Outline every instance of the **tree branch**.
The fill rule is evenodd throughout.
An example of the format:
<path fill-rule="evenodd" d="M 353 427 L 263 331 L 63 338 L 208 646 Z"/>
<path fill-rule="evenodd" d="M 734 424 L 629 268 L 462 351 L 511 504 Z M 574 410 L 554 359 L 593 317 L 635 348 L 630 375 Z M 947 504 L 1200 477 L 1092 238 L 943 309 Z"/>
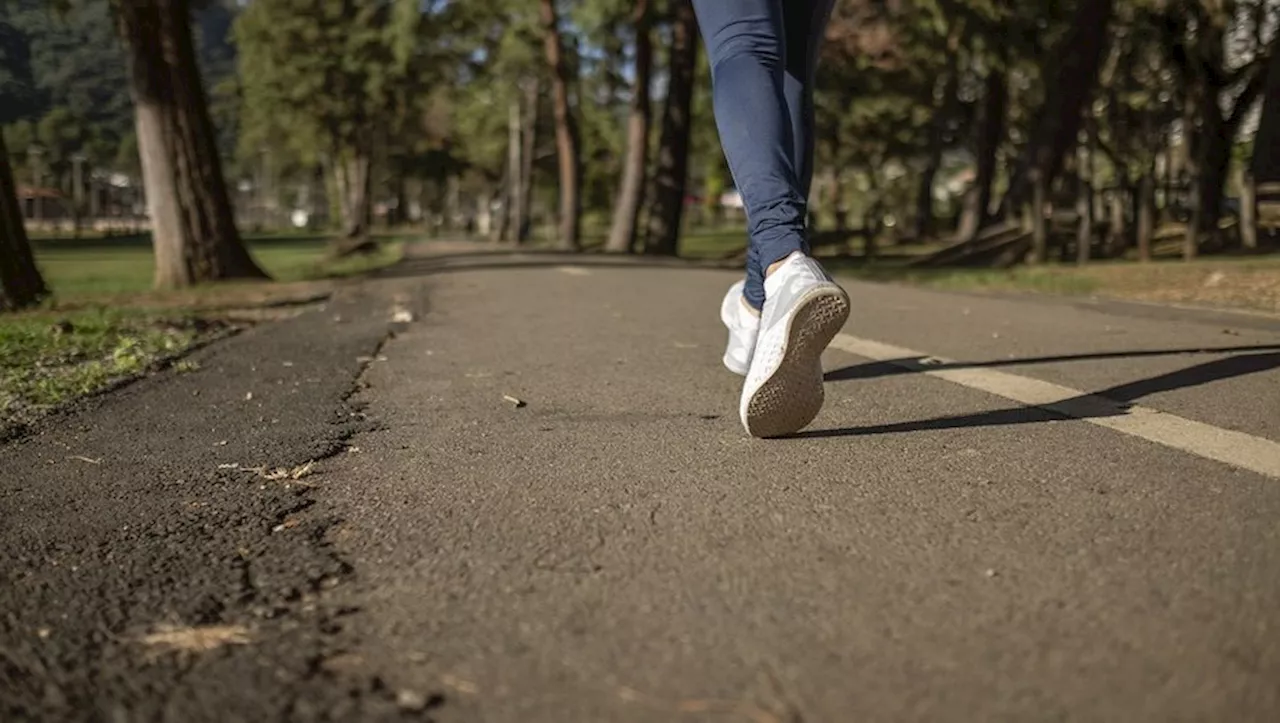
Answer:
<path fill-rule="evenodd" d="M 1266 74 L 1260 70 L 1266 67 L 1264 63 L 1251 77 L 1237 98 L 1234 107 L 1226 120 L 1226 131 L 1233 138 L 1236 131 L 1253 105 L 1254 101 L 1261 92 L 1265 82 Z M 1269 56 L 1265 60 L 1269 60 Z"/>

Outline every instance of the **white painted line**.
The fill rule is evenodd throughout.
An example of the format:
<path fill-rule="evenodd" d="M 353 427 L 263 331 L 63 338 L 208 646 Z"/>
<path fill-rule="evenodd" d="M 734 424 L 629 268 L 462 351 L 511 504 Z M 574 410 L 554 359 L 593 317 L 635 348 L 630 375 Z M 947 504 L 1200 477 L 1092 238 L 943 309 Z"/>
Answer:
<path fill-rule="evenodd" d="M 832 342 L 831 347 L 862 357 L 895 365 L 1023 404 L 1041 408 L 1165 446 L 1280 480 L 1280 443 L 1240 432 L 1224 429 L 1139 405 L 1129 405 L 1075 389 L 1027 377 L 984 368 L 949 368 L 929 369 L 933 365 L 945 366 L 948 361 L 913 350 L 841 333 Z"/>
<path fill-rule="evenodd" d="M 576 266 L 562 266 L 557 268 L 559 271 L 568 275 L 581 276 L 585 276 L 590 275 L 591 272 L 587 269 Z"/>

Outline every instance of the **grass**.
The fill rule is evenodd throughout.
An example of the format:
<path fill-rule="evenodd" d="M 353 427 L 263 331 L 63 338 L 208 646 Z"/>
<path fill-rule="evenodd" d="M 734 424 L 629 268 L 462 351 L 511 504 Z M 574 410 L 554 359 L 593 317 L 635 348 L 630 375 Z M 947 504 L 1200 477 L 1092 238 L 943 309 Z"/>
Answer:
<path fill-rule="evenodd" d="M 148 237 L 126 237 L 43 240 L 33 243 L 38 263 L 55 297 L 41 309 L 0 316 L 0 439 L 72 399 L 95 393 L 121 380 L 145 374 L 166 359 L 174 359 L 194 345 L 231 330 L 234 326 L 205 308 L 224 306 L 245 306 L 272 301 L 300 285 L 309 288 L 327 279 L 359 274 L 396 262 L 402 255 L 403 241 L 389 238 L 376 253 L 334 261 L 326 259 L 326 239 L 315 236 L 288 235 L 248 237 L 251 253 L 276 282 L 243 282 L 209 285 L 177 293 L 151 292 L 153 260 Z M 192 360 L 177 360 L 173 368 L 180 373 L 196 373 L 200 366 Z"/>
<path fill-rule="evenodd" d="M 1093 296 L 1160 303 L 1203 305 L 1280 314 L 1280 255 L 1232 256 L 1207 257 L 1188 263 L 1173 255 L 1148 263 L 1122 260 L 1097 261 L 1083 266 L 1067 263 L 1016 267 L 1008 269 L 968 268 L 913 268 L 908 264 L 912 259 L 939 249 L 942 244 L 881 245 L 879 257 L 869 262 L 864 256 L 860 240 L 842 248 L 817 248 L 819 256 L 840 252 L 824 260 L 832 272 L 841 276 L 877 282 L 896 283 L 956 291 L 1025 292 L 1067 296 Z M 692 258 L 726 258 L 746 243 L 741 231 L 693 231 L 682 239 L 682 254 Z M 1176 244 L 1168 253 L 1177 255 Z"/>
<path fill-rule="evenodd" d="M 1097 292 L 1098 282 L 1086 276 L 1061 272 L 1057 269 L 1021 267 L 1006 270 L 990 269 L 915 269 L 900 265 L 865 265 L 855 262 L 838 260 L 828 264 L 833 273 L 869 281 L 907 284 L 947 290 L 968 291 L 1025 291 L 1063 295 L 1083 295 Z"/>
<path fill-rule="evenodd" d="M 1201 305 L 1280 314 L 1280 256 L 1271 255 L 1245 258 L 1208 258 L 1190 262 L 1170 259 L 1143 263 L 1128 261 L 1101 261 L 1082 266 L 1071 264 L 1054 264 L 1036 267 L 1023 266 L 1006 269 L 958 268 L 924 269 L 911 268 L 901 263 L 870 264 L 856 259 L 834 259 L 828 262 L 834 273 L 863 280 L 914 285 L 949 290 L 997 292 L 1026 292 L 1067 296 L 1089 296 L 1159 303 Z"/>
<path fill-rule="evenodd" d="M 153 259 L 149 237 L 141 236 L 72 240 L 68 239 L 37 241 L 34 245 L 37 262 L 56 297 L 61 300 L 91 300 L 95 296 L 145 293 L 152 287 Z M 278 282 L 295 282 L 339 277 L 362 273 L 394 263 L 402 254 L 403 244 L 399 239 L 389 239 L 375 253 L 336 260 L 326 260 L 327 239 L 317 236 L 249 236 L 247 240 L 250 251 L 262 268 Z M 228 287 L 224 284 L 204 287 L 211 294 Z"/>
<path fill-rule="evenodd" d="M 13 315 L 0 319 L 0 437 L 10 427 L 26 424 L 68 400 L 99 391 L 117 381 L 138 375 L 152 368 L 160 360 L 183 352 L 194 344 L 226 330 L 228 325 L 190 317 L 121 309 L 93 308 L 52 315 L 47 312 Z"/>

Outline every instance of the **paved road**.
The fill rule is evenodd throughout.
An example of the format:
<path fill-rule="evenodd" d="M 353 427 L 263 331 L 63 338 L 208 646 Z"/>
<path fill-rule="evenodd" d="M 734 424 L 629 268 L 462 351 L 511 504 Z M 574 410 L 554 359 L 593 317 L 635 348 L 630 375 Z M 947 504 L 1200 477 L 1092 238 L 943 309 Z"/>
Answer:
<path fill-rule="evenodd" d="M 827 356 L 828 405 L 808 431 L 791 440 L 761 441 L 745 438 L 735 414 L 739 380 L 720 367 L 719 298 L 734 276 L 730 271 L 594 259 L 476 254 L 410 261 L 387 279 L 350 292 L 340 303 L 206 350 L 197 373 L 159 376 L 57 421 L 41 434 L 0 449 L 3 579 L 0 606 L 0 715 L 51 721 L 96 708 L 122 719 L 427 719 L 439 721 L 1100 721 L 1274 721 L 1280 710 L 1280 321 L 1122 304 L 983 297 L 851 283 L 854 316 Z M 287 484 L 218 465 L 297 465 L 317 457 L 316 473 Z M 168 625 L 221 642 L 211 651 L 167 641 Z M 413 312 L 412 323 L 386 324 L 394 306 Z"/>

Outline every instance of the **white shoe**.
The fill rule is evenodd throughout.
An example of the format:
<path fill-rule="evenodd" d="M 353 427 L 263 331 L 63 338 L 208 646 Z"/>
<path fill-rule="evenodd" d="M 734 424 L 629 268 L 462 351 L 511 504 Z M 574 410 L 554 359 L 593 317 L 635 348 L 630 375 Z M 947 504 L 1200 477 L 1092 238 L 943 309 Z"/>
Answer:
<path fill-rule="evenodd" d="M 740 280 L 730 287 L 722 303 L 721 319 L 729 332 L 727 347 L 723 359 L 724 366 L 732 372 L 744 376 L 748 373 L 760 325 L 760 318 L 748 309 L 743 299 L 744 281 Z"/>
<path fill-rule="evenodd" d="M 748 433 L 756 437 L 777 437 L 797 432 L 812 421 L 822 407 L 824 396 L 821 354 L 846 321 L 850 312 L 849 297 L 824 271 L 818 262 L 797 252 L 765 280 L 766 297 L 758 340 L 744 387 L 740 405 L 741 420 Z"/>

